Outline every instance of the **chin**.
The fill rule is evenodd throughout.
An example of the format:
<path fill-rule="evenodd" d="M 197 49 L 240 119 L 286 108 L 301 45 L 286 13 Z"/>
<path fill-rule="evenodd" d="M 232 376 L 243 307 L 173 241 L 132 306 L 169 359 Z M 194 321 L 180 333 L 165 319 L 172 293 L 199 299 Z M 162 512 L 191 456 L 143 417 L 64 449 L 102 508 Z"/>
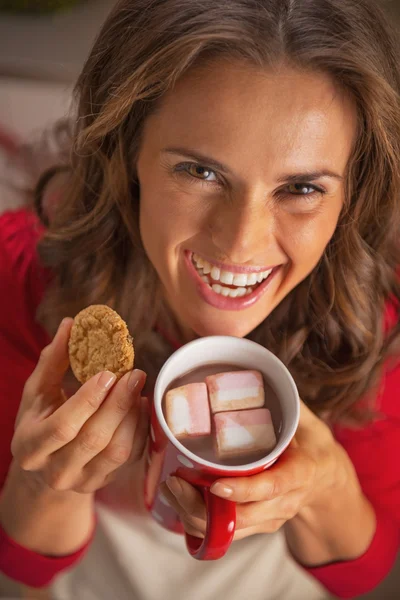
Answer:
<path fill-rule="evenodd" d="M 248 321 L 241 320 L 239 314 L 234 317 L 208 320 L 207 322 L 199 320 L 193 321 L 193 325 L 191 327 L 199 337 L 214 336 L 231 336 L 241 338 L 245 337 L 254 329 L 258 326 L 260 322 L 256 322 L 250 325 Z"/>

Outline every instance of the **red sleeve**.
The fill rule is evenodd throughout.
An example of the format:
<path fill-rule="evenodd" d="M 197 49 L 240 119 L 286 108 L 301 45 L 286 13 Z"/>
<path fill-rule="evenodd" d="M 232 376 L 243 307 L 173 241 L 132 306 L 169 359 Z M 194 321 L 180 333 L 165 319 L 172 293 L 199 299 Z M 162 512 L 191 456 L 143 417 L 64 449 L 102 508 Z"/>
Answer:
<path fill-rule="evenodd" d="M 31 213 L 25 209 L 12 212 L 8 212 L 0 216 L 0 408 L 1 412 L 0 427 L 0 489 L 4 484 L 12 458 L 10 448 L 17 413 L 24 385 L 36 365 L 41 351 L 50 341 L 44 329 L 36 322 L 35 315 L 49 279 L 48 273 L 40 266 L 36 251 L 36 245 L 41 233 L 37 218 Z M 22 547 L 7 536 L 0 526 L 0 571 L 11 578 L 30 586 L 44 586 L 59 572 L 79 560 L 90 543 L 71 556 L 59 557 L 50 557 L 42 556 Z"/>
<path fill-rule="evenodd" d="M 336 428 L 335 432 L 336 438 L 347 451 L 356 469 L 363 490 L 375 509 L 377 520 L 377 528 L 370 546 L 362 556 L 352 561 L 334 563 L 329 565 L 306 570 L 316 578 L 331 592 L 341 598 L 351 598 L 369 592 L 379 584 L 390 571 L 395 561 L 400 545 L 400 370 L 400 365 L 385 373 L 383 381 L 378 406 L 385 417 L 360 431 Z"/>

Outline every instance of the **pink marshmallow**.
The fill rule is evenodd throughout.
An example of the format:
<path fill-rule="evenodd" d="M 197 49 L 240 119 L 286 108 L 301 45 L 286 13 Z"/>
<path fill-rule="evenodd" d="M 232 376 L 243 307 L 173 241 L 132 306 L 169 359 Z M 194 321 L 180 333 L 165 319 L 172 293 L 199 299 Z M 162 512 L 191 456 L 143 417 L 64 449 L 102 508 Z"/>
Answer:
<path fill-rule="evenodd" d="M 206 383 L 192 383 L 168 391 L 165 400 L 165 408 L 166 420 L 169 427 L 174 436 L 179 439 L 183 438 L 203 436 L 211 434 L 211 423 L 208 397 Z"/>
<path fill-rule="evenodd" d="M 226 412 L 214 415 L 214 420 L 216 435 L 216 451 L 217 455 L 220 460 L 246 456 L 261 452 L 267 453 L 273 449 L 276 444 L 276 438 L 270 412 L 267 408 L 258 409 Z"/>
<path fill-rule="evenodd" d="M 264 385 L 262 376 L 258 371 L 250 370 L 244 370 L 217 374 L 206 377 L 205 379 L 208 389 L 212 414 L 227 411 L 257 408 L 264 406 Z"/>

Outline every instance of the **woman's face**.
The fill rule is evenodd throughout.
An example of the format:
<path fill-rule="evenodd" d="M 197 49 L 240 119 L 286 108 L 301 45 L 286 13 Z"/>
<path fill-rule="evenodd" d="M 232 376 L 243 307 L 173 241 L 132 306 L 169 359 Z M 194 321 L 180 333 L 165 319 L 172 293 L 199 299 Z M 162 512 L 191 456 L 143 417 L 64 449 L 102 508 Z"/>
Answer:
<path fill-rule="evenodd" d="M 199 335 L 224 335 L 245 336 L 264 320 L 271 312 L 315 267 L 334 232 L 344 201 L 344 179 L 356 132 L 356 112 L 353 103 L 325 75 L 283 68 L 270 73 L 244 64 L 221 61 L 196 69 L 181 79 L 173 90 L 165 96 L 157 111 L 146 120 L 137 166 L 140 189 L 140 227 L 144 247 L 162 282 L 166 299 L 183 330 Z"/>

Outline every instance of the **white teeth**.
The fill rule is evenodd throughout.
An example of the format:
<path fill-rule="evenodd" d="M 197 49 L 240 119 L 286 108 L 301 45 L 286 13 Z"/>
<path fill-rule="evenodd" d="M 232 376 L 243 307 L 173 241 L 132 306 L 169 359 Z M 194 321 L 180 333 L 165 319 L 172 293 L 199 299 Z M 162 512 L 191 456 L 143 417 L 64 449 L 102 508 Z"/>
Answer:
<path fill-rule="evenodd" d="M 203 281 L 211 286 L 210 278 L 215 282 L 220 282 L 223 284 L 236 286 L 236 289 L 226 288 L 216 283 L 212 287 L 216 292 L 225 296 L 238 297 L 252 292 L 248 288 L 262 282 L 270 275 L 273 269 L 269 269 L 263 272 L 254 273 L 234 273 L 226 270 L 222 270 L 218 267 L 211 264 L 206 260 L 201 258 L 198 254 L 192 254 L 193 261 Z M 208 274 L 210 277 L 206 277 Z"/>
<path fill-rule="evenodd" d="M 253 285 L 257 283 L 257 274 L 255 273 L 251 273 L 247 275 L 247 285 Z"/>
<path fill-rule="evenodd" d="M 222 271 L 220 275 L 220 281 L 223 283 L 230 285 L 233 283 L 234 275 L 233 273 L 225 271 Z"/>
<path fill-rule="evenodd" d="M 216 281 L 218 281 L 220 278 L 220 272 L 221 272 L 219 268 L 214 266 L 213 266 L 211 270 L 211 278 Z"/>
<path fill-rule="evenodd" d="M 241 297 L 245 295 L 247 290 L 243 287 L 239 287 L 238 290 L 238 297 Z"/>
<path fill-rule="evenodd" d="M 240 287 L 243 287 L 247 285 L 247 275 L 245 274 L 235 274 L 233 278 L 233 284 Z"/>
<path fill-rule="evenodd" d="M 230 297 L 232 298 L 241 297 L 251 293 L 253 290 L 241 287 L 233 289 L 222 286 L 218 284 L 213 284 L 211 287 L 214 292 L 221 295 L 225 297 Z"/>

